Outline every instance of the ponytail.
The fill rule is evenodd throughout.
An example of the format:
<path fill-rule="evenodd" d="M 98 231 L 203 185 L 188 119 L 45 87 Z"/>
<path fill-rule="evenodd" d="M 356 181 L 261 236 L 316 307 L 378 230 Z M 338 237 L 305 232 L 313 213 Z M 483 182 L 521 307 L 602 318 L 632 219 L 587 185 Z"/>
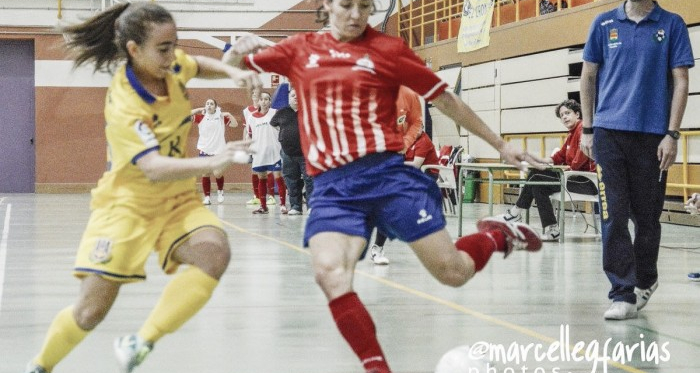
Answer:
<path fill-rule="evenodd" d="M 172 16 L 168 11 L 159 5 L 152 3 L 141 3 L 133 4 L 126 2 L 114 6 L 96 15 L 82 23 L 65 27 L 61 29 L 67 40 L 66 47 L 73 56 L 76 68 L 87 63 L 94 63 L 96 71 L 112 71 L 118 62 L 125 60 L 130 61 L 126 46 L 127 42 L 131 40 L 138 45 L 142 45 L 150 35 L 151 24 L 174 23 Z"/>
<path fill-rule="evenodd" d="M 67 50 L 74 55 L 75 67 L 91 62 L 95 64 L 95 71 L 110 71 L 115 61 L 120 59 L 120 51 L 115 41 L 115 24 L 120 15 L 130 6 L 130 3 L 119 4 L 103 12 L 96 15 L 82 23 L 65 27 L 61 30 L 67 38 L 68 42 L 66 44 Z"/>

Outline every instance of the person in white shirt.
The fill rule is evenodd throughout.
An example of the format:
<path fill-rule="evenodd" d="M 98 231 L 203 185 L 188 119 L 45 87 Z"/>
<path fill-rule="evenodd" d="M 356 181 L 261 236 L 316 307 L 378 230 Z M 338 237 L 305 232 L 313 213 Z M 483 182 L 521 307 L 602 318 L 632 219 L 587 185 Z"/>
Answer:
<path fill-rule="evenodd" d="M 248 125 L 251 132 L 251 137 L 254 142 L 251 148 L 254 153 L 252 168 L 259 178 L 258 189 L 258 197 L 260 201 L 260 208 L 252 212 L 255 214 L 266 214 L 269 212 L 267 206 L 267 184 L 268 172 L 271 172 L 274 179 L 277 183 L 280 200 L 280 210 L 283 215 L 288 212 L 286 208 L 286 186 L 281 175 L 281 155 L 280 157 L 281 146 L 278 139 L 279 135 L 279 130 L 270 124 L 272 118 L 277 111 L 276 109 L 271 109 L 271 98 L 270 94 L 266 92 L 262 92 L 259 97 L 258 104 L 258 110 L 250 115 Z"/>
<path fill-rule="evenodd" d="M 200 156 L 212 156 L 221 153 L 226 146 L 225 131 L 226 125 L 237 128 L 238 124 L 234 117 L 228 112 L 222 112 L 215 99 L 208 99 L 203 108 L 197 108 L 192 110 L 193 123 L 197 125 L 199 132 L 199 136 L 197 147 Z M 208 205 L 212 204 L 210 196 L 211 186 L 210 173 L 202 176 L 202 187 L 204 195 L 203 204 Z M 213 173 L 216 180 L 217 186 L 217 203 L 224 203 L 224 179 L 223 174 Z"/>

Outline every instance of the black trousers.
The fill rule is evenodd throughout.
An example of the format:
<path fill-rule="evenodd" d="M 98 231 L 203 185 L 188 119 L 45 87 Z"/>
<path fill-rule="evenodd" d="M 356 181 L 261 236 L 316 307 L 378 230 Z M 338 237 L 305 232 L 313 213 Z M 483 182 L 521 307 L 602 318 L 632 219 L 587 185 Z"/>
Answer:
<path fill-rule="evenodd" d="M 530 209 L 533 200 L 537 201 L 537 206 L 542 226 L 546 227 L 557 223 L 552 204 L 549 197 L 551 194 L 560 192 L 560 185 L 525 185 L 522 189 L 519 197 L 515 205 L 522 209 Z M 575 176 L 570 178 L 567 184 L 567 189 L 572 192 L 581 194 L 596 195 L 597 191 L 595 184 L 588 179 L 582 176 Z M 557 172 L 549 170 L 541 170 L 531 169 L 527 176 L 527 180 L 532 181 L 558 181 L 560 176 Z"/>
<path fill-rule="evenodd" d="M 594 152 L 600 171 L 603 261 L 603 268 L 611 284 L 609 299 L 636 304 L 635 286 L 647 290 L 658 278 L 658 269 L 657 265 L 662 226 L 659 220 L 662 213 L 665 197 L 667 174 L 659 171 L 660 162 L 657 156 L 657 148 L 665 135 L 660 135 L 596 128 L 594 134 Z M 634 235 L 632 236 L 629 227 L 630 219 L 634 224 Z"/>

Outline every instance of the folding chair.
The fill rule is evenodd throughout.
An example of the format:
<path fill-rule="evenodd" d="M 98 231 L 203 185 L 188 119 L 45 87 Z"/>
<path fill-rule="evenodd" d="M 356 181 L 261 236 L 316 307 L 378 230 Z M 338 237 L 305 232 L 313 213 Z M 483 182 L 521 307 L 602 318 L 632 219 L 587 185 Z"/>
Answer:
<path fill-rule="evenodd" d="M 565 191 L 566 201 L 572 202 L 574 209 L 574 216 L 575 218 L 576 208 L 574 202 L 578 201 L 589 202 L 593 203 L 594 205 L 592 216 L 593 218 L 593 224 L 596 234 L 600 231 L 598 227 L 598 219 L 595 213 L 595 204 L 599 203 L 598 195 L 589 195 L 572 192 L 568 189 L 568 183 L 570 178 L 576 176 L 582 176 L 593 182 L 598 190 L 598 180 L 596 172 L 576 171 L 565 171 L 563 176 L 565 180 L 564 183 L 567 187 Z M 560 193 L 558 192 L 551 195 L 550 199 L 558 202 L 560 199 Z"/>
<path fill-rule="evenodd" d="M 438 170 L 439 174 L 437 181 L 438 186 L 441 190 L 443 207 L 444 210 L 454 215 L 456 213 L 457 193 L 457 186 L 454 166 L 430 165 L 425 165 L 421 167 L 421 171 L 425 172 L 425 170 L 432 169 Z"/>

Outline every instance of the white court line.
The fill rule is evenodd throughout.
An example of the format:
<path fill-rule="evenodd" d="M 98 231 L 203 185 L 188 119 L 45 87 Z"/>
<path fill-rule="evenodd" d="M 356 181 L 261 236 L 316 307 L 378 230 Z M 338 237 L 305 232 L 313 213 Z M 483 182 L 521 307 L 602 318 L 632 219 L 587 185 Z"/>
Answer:
<path fill-rule="evenodd" d="M 9 227 L 11 211 L 11 204 L 8 204 L 7 206 L 1 239 L 0 240 L 0 314 L 2 311 L 2 304 L 4 284 L 5 272 L 6 258 L 7 246 L 7 242 L 9 234 Z M 0 199 L 1 204 L 4 199 Z"/>

